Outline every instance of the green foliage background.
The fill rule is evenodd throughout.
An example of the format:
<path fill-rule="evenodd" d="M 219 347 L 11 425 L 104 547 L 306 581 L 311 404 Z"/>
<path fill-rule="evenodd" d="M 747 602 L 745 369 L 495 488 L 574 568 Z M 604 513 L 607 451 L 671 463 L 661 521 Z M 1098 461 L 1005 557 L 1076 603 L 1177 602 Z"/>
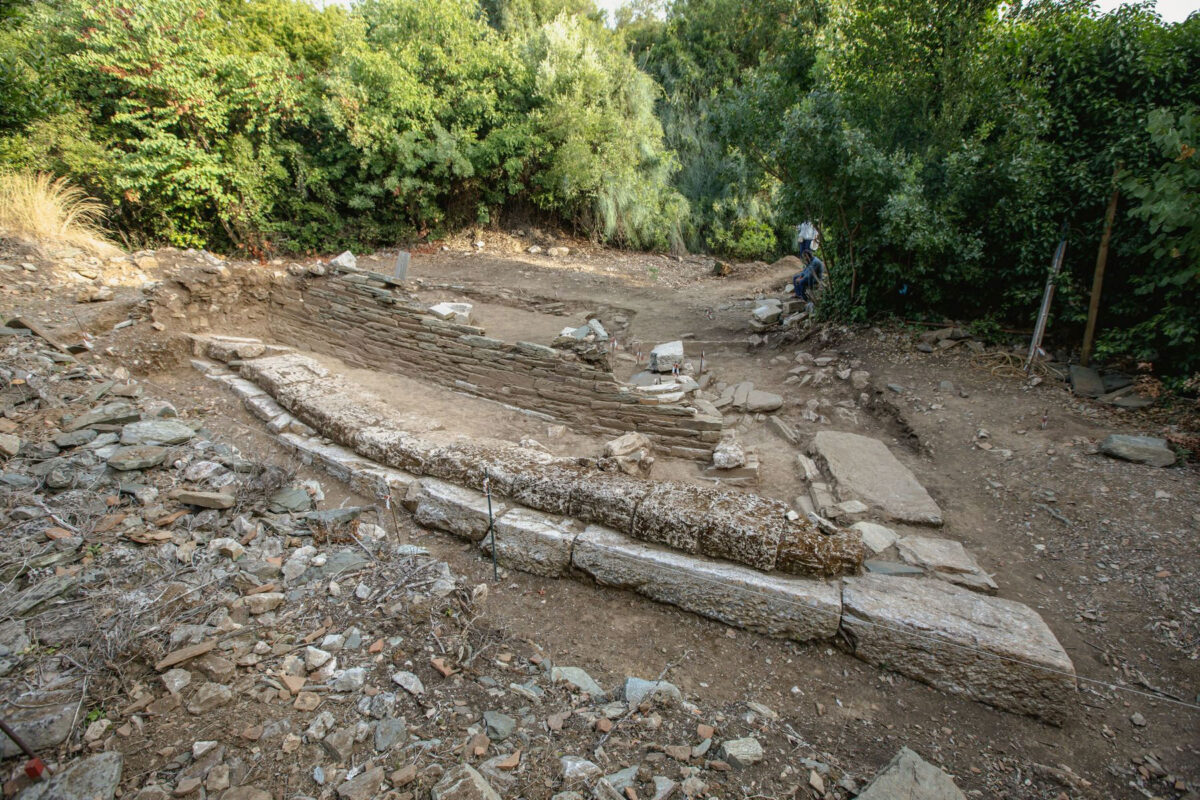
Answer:
<path fill-rule="evenodd" d="M 1167 373 L 1185 375 L 1200 369 L 1200 211 L 1196 195 L 1200 171 L 1200 15 L 1169 25 L 1138 4 L 1102 16 L 1086 0 L 911 0 L 899 4 L 854 0 L 634 0 L 607 21 L 590 0 L 367 0 L 320 10 L 302 0 L 6 0 L 0 10 L 0 168 L 38 168 L 68 176 L 111 205 L 113 223 L 131 243 L 162 242 L 255 254 L 323 251 L 421 239 L 458 226 L 532 216 L 622 247 L 705 250 L 738 258 L 772 258 L 792 250 L 794 223 L 810 218 L 820 226 L 830 282 L 821 311 L 834 317 L 972 318 L 987 326 L 1030 327 L 1059 231 L 1066 222 L 1069 245 L 1051 329 L 1074 338 L 1082 327 L 1106 202 L 1115 185 L 1122 190 L 1102 304 L 1100 355 L 1154 360 Z"/>

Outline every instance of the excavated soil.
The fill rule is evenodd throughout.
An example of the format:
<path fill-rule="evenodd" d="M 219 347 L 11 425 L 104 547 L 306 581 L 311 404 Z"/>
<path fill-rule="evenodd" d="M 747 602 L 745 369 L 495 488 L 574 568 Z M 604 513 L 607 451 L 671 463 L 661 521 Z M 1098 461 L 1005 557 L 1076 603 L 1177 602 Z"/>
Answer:
<path fill-rule="evenodd" d="M 898 328 L 824 329 L 785 349 L 748 347 L 748 315 L 759 292 L 780 290 L 791 269 L 747 264 L 726 278 L 711 277 L 711 260 L 640 255 L 591 249 L 559 259 L 520 253 L 493 255 L 491 243 L 481 252 L 459 248 L 414 257 L 409 276 L 423 280 L 420 299 L 475 302 L 479 324 L 499 339 L 544 342 L 592 308 L 621 309 L 628 322 L 623 342 L 629 352 L 681 337 L 704 343 L 706 366 L 723 383 L 747 380 L 786 397 L 780 416 L 800 430 L 800 447 L 791 445 L 750 415 L 725 418 L 762 460 L 760 493 L 788 501 L 803 489 L 794 457 L 818 429 L 850 430 L 883 439 L 939 502 L 947 522 L 937 535 L 961 540 L 1000 585 L 1000 595 L 1035 607 L 1061 641 L 1082 680 L 1061 728 L 994 710 L 863 664 L 830 645 L 797 645 L 738 631 L 611 589 L 508 572 L 493 584 L 490 565 L 474 548 L 401 519 L 401 531 L 472 581 L 492 584 L 484 606 L 488 625 L 512 641 L 528 641 L 548 655 L 584 667 L 605 686 L 631 675 L 653 676 L 672 664 L 671 679 L 687 693 L 735 716 L 747 700 L 773 707 L 798 759 L 819 750 L 869 776 L 905 744 L 952 773 L 969 797 L 1195 797 L 1200 780 L 1200 577 L 1196 559 L 1200 504 L 1195 461 L 1165 470 L 1108 459 L 1095 447 L 1109 432 L 1161 434 L 1173 429 L 1161 412 L 1118 412 L 1075 397 L 1055 379 L 1036 386 L 991 372 L 961 348 L 930 355 L 917 352 L 912 332 Z M 75 304 L 70 273 L 44 258 L 36 274 L 5 275 L 0 311 L 43 318 L 65 342 L 93 336 L 92 360 L 125 367 L 257 459 L 297 466 L 232 396 L 190 369 L 179 333 L 198 329 L 197 319 L 175 320 L 159 332 L 150 326 L 146 298 L 133 275 L 110 302 Z M 556 437 L 547 422 L 402 375 L 349 368 L 325 356 L 320 359 L 401 409 L 432 418 L 448 429 L 509 439 L 535 438 L 557 454 L 595 455 L 602 441 L 570 430 Z M 871 372 L 875 387 L 896 384 L 900 393 L 883 390 L 872 409 L 843 380 L 803 390 L 785 382 L 796 352 L 830 353 Z M 328 506 L 367 502 L 327 475 L 301 471 L 324 485 Z M 701 481 L 697 463 L 662 460 L 654 476 Z M 180 255 L 160 251 L 147 279 L 165 278 Z M 360 257 L 360 266 L 389 273 L 393 252 Z M 814 397 L 828 422 L 807 422 L 801 412 Z M 211 332 L 244 335 L 265 334 L 260 322 Z M 131 317 L 136 325 L 114 332 L 113 325 Z M 929 531 L 900 525 L 898 533 Z"/>

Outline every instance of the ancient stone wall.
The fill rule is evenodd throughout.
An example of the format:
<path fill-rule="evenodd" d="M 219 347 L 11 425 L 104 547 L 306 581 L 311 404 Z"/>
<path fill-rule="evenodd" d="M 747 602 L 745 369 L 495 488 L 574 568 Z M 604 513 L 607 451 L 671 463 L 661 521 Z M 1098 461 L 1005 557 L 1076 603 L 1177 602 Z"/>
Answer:
<path fill-rule="evenodd" d="M 439 320 L 386 276 L 365 272 L 339 272 L 323 278 L 293 279 L 271 287 L 269 325 L 272 336 L 281 342 L 337 357 L 352 365 L 412 375 L 467 393 L 545 415 L 581 431 L 612 437 L 634 430 L 649 436 L 665 455 L 707 461 L 720 438 L 722 420 L 685 402 L 669 402 L 617 381 L 607 366 L 586 363 L 573 353 L 530 342 L 507 343 L 487 336 L 482 328 Z"/>

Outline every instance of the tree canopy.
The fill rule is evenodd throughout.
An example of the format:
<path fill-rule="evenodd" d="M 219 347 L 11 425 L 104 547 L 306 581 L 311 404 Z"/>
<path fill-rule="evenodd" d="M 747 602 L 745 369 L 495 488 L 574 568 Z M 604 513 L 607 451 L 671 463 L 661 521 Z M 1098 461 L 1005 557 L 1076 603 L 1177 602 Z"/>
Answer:
<path fill-rule="evenodd" d="M 884 314 L 1029 327 L 1052 252 L 1065 222 L 1069 243 L 1056 312 L 1057 329 L 1081 328 L 1107 198 L 1121 190 L 1103 307 L 1101 354 L 1156 360 L 1180 375 L 1200 369 L 1200 253 L 1196 191 L 1200 88 L 1200 15 L 1169 25 L 1139 4 L 1102 15 L 1085 0 L 921 0 L 882 4 L 845 0 L 635 0 L 607 19 L 590 0 L 364 0 L 320 10 L 302 0 L 62 0 L 48 4 L 12 0 L 0 7 L 0 168 L 36 168 L 68 177 L 112 207 L 111 221 L 128 241 L 211 247 L 249 255 L 322 251 L 422 239 L 461 225 L 497 224 L 508 214 L 533 215 L 621 247 L 702 251 L 738 258 L 774 258 L 794 248 L 794 224 L 809 218 L 819 226 L 830 278 L 821 313 L 856 321 Z"/>

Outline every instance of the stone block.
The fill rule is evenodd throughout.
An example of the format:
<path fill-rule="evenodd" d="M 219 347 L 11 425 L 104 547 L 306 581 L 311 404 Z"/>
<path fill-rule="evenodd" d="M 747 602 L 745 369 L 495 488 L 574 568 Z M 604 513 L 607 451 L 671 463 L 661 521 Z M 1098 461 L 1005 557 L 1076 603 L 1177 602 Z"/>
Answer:
<path fill-rule="evenodd" d="M 479 547 L 487 554 L 491 555 L 494 537 L 498 563 L 529 573 L 549 577 L 558 577 L 566 573 L 570 565 L 572 546 L 577 534 L 569 530 L 560 519 L 542 513 L 521 508 L 515 508 L 496 521 L 493 535 L 483 537 Z"/>
<path fill-rule="evenodd" d="M 856 656 L 872 664 L 896 671 L 932 686 L 1007 710 L 1058 722 L 1064 718 L 1075 691 L 1075 669 L 1067 654 L 1040 616 L 1029 607 L 1010 600 L 986 596 L 936 580 L 867 575 L 843 578 L 843 610 L 841 628 Z"/>
<path fill-rule="evenodd" d="M 752 569 L 688 555 L 636 541 L 606 528 L 590 525 L 575 541 L 571 563 L 600 583 L 631 590 L 657 601 L 667 603 L 723 623 L 777 637 L 801 641 L 829 638 L 836 635 L 841 607 L 840 593 L 836 583 L 764 574 Z"/>
<path fill-rule="evenodd" d="M 699 552 L 707 556 L 724 559 L 766 571 L 774 569 L 781 538 L 788 523 L 786 517 L 789 507 L 785 503 L 751 494 L 722 493 L 717 493 L 709 508 L 699 541 Z"/>
<path fill-rule="evenodd" d="M 670 482 L 656 484 L 639 504 L 634 517 L 632 535 L 637 539 L 666 545 L 675 549 L 690 553 L 698 552 L 700 538 L 713 497 L 702 489 L 688 485 Z"/>
<path fill-rule="evenodd" d="M 413 509 L 414 518 L 420 525 L 449 532 L 466 539 L 478 542 L 487 534 L 489 524 L 488 499 L 481 493 L 432 478 L 425 478 L 412 483 L 405 500 L 405 505 Z M 507 505 L 493 498 L 491 506 L 493 516 L 499 518 L 507 509 Z"/>
<path fill-rule="evenodd" d="M 580 477 L 573 485 L 570 501 L 569 514 L 586 522 L 600 525 L 626 533 L 632 532 L 634 513 L 642 499 L 651 491 L 653 483 L 621 475 L 592 473 Z"/>
<path fill-rule="evenodd" d="M 682 365 L 685 357 L 683 341 L 678 340 L 657 345 L 651 351 L 649 357 L 648 370 L 657 373 L 671 373 L 675 365 Z"/>

